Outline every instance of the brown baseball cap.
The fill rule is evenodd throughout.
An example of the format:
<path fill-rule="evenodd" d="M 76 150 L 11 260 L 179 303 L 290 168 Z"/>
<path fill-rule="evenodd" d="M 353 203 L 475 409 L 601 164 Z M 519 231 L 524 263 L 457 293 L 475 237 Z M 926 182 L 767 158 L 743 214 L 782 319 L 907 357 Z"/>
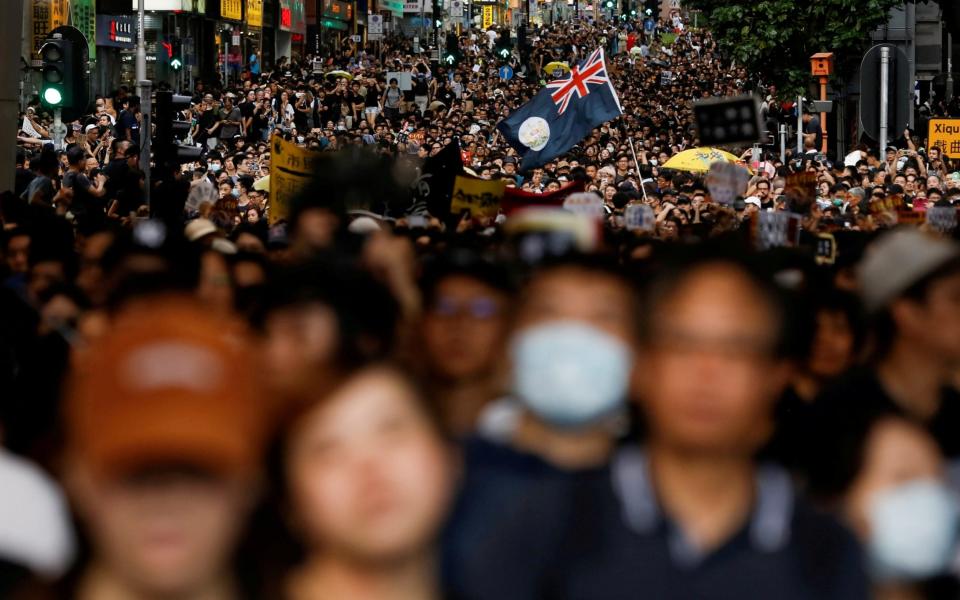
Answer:
<path fill-rule="evenodd" d="M 120 475 L 140 468 L 173 464 L 207 469 L 216 473 L 231 474 L 255 471 L 260 463 L 269 412 L 251 366 L 250 345 L 243 327 L 236 322 L 211 315 L 190 298 L 166 297 L 137 303 L 118 314 L 109 333 L 76 356 L 68 388 L 65 408 L 68 449 L 72 456 L 103 476 Z"/>

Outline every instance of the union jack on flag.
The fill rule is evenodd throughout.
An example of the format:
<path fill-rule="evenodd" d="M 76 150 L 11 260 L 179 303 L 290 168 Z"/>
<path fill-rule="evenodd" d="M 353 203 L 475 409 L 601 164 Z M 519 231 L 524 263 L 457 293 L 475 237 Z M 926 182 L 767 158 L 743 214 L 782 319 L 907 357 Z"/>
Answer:
<path fill-rule="evenodd" d="M 554 90 L 551 94 L 551 98 L 558 107 L 558 114 L 562 115 L 568 107 L 575 93 L 579 98 L 583 98 L 590 94 L 589 84 L 609 85 L 610 81 L 606 71 L 603 52 L 602 48 L 597 48 L 585 62 L 572 68 L 568 78 L 549 82 L 545 86 Z"/>
<path fill-rule="evenodd" d="M 540 165 L 565 152 L 586 137 L 598 125 L 613 120 L 622 114 L 622 109 L 604 62 L 603 48 L 592 52 L 587 59 L 572 69 L 568 77 L 548 83 L 528 102 L 515 110 L 497 125 L 497 129 L 522 157 L 520 169 L 524 170 Z"/>

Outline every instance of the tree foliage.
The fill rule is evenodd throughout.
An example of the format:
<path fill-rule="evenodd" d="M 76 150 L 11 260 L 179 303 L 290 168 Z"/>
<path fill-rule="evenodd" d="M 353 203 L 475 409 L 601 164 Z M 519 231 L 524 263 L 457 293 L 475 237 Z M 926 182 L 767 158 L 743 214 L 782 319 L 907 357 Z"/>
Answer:
<path fill-rule="evenodd" d="M 809 57 L 818 52 L 833 52 L 837 74 L 844 79 L 854 72 L 870 42 L 870 33 L 887 21 L 890 8 L 904 4 L 904 0 L 684 0 L 684 7 L 701 10 L 722 49 L 751 72 L 761 77 L 764 83 L 777 85 L 778 95 L 784 97 L 806 92 L 810 84 Z"/>

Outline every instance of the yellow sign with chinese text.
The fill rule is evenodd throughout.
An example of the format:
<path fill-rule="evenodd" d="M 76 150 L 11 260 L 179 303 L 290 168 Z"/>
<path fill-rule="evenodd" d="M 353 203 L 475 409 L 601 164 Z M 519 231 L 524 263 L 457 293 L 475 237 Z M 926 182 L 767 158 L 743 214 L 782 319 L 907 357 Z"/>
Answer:
<path fill-rule="evenodd" d="M 246 9 L 246 22 L 249 26 L 256 27 L 262 27 L 263 21 L 263 0 L 247 0 Z"/>
<path fill-rule="evenodd" d="M 319 153 L 310 151 L 284 140 L 278 135 L 274 135 L 271 142 L 271 149 L 269 207 L 269 221 L 270 225 L 287 218 L 292 200 L 303 189 L 313 176 L 315 163 L 320 157 Z"/>
<path fill-rule="evenodd" d="M 242 17 L 242 0 L 221 0 L 221 17 L 227 19 L 240 21 Z"/>
<path fill-rule="evenodd" d="M 928 138 L 928 150 L 934 147 L 939 147 L 942 153 L 951 158 L 960 158 L 960 119 L 932 119 L 929 121 Z"/>
<path fill-rule="evenodd" d="M 465 176 L 457 176 L 454 183 L 450 213 L 456 215 L 460 215 L 465 211 L 469 211 L 471 218 L 496 217 L 499 211 L 501 200 L 507 183 L 502 180 L 487 180 Z"/>
<path fill-rule="evenodd" d="M 487 29 L 493 25 L 494 19 L 493 5 L 484 5 L 482 12 L 482 28 Z"/>

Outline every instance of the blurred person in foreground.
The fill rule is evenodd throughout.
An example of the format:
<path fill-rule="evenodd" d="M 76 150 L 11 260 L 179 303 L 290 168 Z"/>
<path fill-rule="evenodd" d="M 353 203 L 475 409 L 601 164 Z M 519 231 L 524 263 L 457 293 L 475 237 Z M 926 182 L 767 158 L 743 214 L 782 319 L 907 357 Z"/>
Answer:
<path fill-rule="evenodd" d="M 66 435 L 63 479 L 90 549 L 70 574 L 52 590 L 27 592 L 24 598 L 73 598 L 81 600 L 177 598 L 183 600 L 225 600 L 249 597 L 232 565 L 234 549 L 257 495 L 264 426 L 269 416 L 251 371 L 249 349 L 240 329 L 213 317 L 188 298 L 161 296 L 132 302 L 117 315 L 110 331 L 77 357 L 65 407 Z"/>
<path fill-rule="evenodd" d="M 439 419 L 407 376 L 388 366 L 377 365 L 361 368 L 339 379 L 297 410 L 284 429 L 274 455 L 273 477 L 282 497 L 277 503 L 296 541 L 291 563 L 265 597 L 294 600 L 335 599 L 342 600 L 429 600 L 442 598 L 435 542 L 453 493 L 456 468 L 453 450 L 444 437 Z"/>
<path fill-rule="evenodd" d="M 960 419 L 960 399 L 955 389 L 949 386 L 953 372 L 960 363 L 960 246 L 950 239 L 934 237 L 911 228 L 900 228 L 881 236 L 867 249 L 858 271 L 861 298 L 871 320 L 872 343 L 870 360 L 865 368 L 854 370 L 823 393 L 817 401 L 818 420 L 842 419 L 844 411 L 857 409 L 857 405 L 865 404 L 889 408 L 929 430 L 949 461 L 960 459 L 960 438 L 957 434 L 957 424 Z M 960 476 L 953 476 L 954 486 L 960 486 Z"/>
<path fill-rule="evenodd" d="M 446 257 L 440 257 L 426 266 L 420 284 L 423 296 L 424 312 L 420 326 L 423 354 L 416 361 L 425 367 L 427 379 L 443 416 L 447 429 L 456 437 L 466 437 L 475 432 L 478 418 L 490 401 L 496 398 L 498 381 L 496 375 L 504 347 L 507 330 L 512 287 L 509 275 L 503 266 L 484 260 L 473 252 L 465 249 L 450 249 Z"/>
<path fill-rule="evenodd" d="M 601 258 L 573 256 L 554 260 L 537 268 L 520 292 L 508 342 L 510 381 L 509 395 L 488 406 L 481 415 L 476 433 L 464 442 L 465 475 L 445 540 L 445 574 L 454 592 L 469 598 L 493 598 L 497 594 L 474 593 L 510 576 L 490 578 L 492 564 L 476 560 L 476 548 L 488 543 L 495 547 L 501 539 L 501 526 L 528 510 L 553 511 L 566 502 L 565 494 L 547 498 L 532 492 L 552 488 L 555 481 L 574 483 L 607 464 L 617 439 L 626 432 L 628 395 L 638 337 L 639 302 L 637 292 L 622 271 Z M 507 569 L 523 569 L 529 556 Z"/>
<path fill-rule="evenodd" d="M 390 292 L 352 259 L 342 256 L 328 256 L 288 267 L 279 271 L 264 295 L 265 309 L 256 318 L 260 325 L 262 357 L 267 385 L 280 402 L 300 401 L 331 380 L 339 373 L 390 355 L 394 349 L 399 309 Z"/>
<path fill-rule="evenodd" d="M 859 300 L 856 295 L 830 287 L 824 289 L 814 289 L 802 300 L 807 319 L 802 319 L 800 327 L 812 326 L 812 339 L 808 350 L 799 362 L 787 388 L 777 404 L 776 411 L 777 430 L 767 449 L 770 457 L 792 470 L 801 468 L 810 440 L 811 431 L 815 431 L 818 409 L 815 401 L 820 392 L 834 383 L 857 363 L 862 352 L 866 333 Z"/>
<path fill-rule="evenodd" d="M 580 598 L 584 599 L 671 598 L 728 599 L 756 598 L 852 600 L 868 597 L 859 549 L 853 537 L 829 517 L 814 512 L 797 494 L 786 471 L 776 466 L 758 463 L 754 456 L 773 430 L 774 404 L 791 375 L 785 357 L 787 328 L 780 297 L 766 277 L 737 259 L 711 250 L 708 257 L 671 263 L 651 282 L 644 309 L 644 325 L 637 358 L 636 390 L 647 428 L 643 445 L 626 445 L 617 451 L 609 467 L 571 485 L 566 481 L 532 490 L 527 511 L 502 524 L 498 537 L 473 550 L 472 560 L 486 569 L 487 580 L 476 579 L 469 598 Z"/>
<path fill-rule="evenodd" d="M 811 449 L 812 463 L 808 483 L 811 494 L 828 505 L 849 524 L 865 547 L 873 595 L 876 600 L 943 600 L 960 598 L 960 587 L 954 566 L 960 538 L 960 504 L 948 481 L 946 463 L 935 439 L 922 426 L 887 407 L 863 404 L 854 407 L 841 418 L 820 425 L 817 445 Z"/>

